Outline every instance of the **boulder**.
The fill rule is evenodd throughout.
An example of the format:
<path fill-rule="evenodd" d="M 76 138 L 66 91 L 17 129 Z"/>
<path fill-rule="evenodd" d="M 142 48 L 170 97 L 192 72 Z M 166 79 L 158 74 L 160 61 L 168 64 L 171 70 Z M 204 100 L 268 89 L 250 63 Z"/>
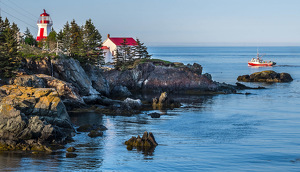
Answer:
<path fill-rule="evenodd" d="M 69 152 L 75 152 L 76 150 L 77 149 L 73 147 L 69 147 L 69 149 L 68 147 L 66 151 Z"/>
<path fill-rule="evenodd" d="M 127 145 L 127 149 L 131 150 L 134 147 L 144 149 L 148 149 L 152 147 L 156 147 L 158 144 L 155 139 L 153 134 L 150 132 L 145 131 L 142 137 L 139 136 L 135 137 L 134 136 L 127 141 L 125 141 L 125 145 Z"/>
<path fill-rule="evenodd" d="M 169 99 L 169 98 L 166 92 L 165 92 L 161 93 L 161 94 L 159 98 L 156 97 L 154 98 L 153 99 L 152 105 L 153 109 L 157 109 L 161 110 L 162 109 L 166 109 L 170 108 L 172 109 L 180 107 L 181 105 L 180 103 L 173 100 L 174 99 Z"/>
<path fill-rule="evenodd" d="M 16 144 L 22 143 L 23 144 L 32 146 L 38 143 L 59 143 L 70 138 L 74 132 L 74 129 L 66 109 L 59 96 L 56 90 L 51 88 L 41 88 L 25 87 L 14 85 L 5 85 L 0 88 L 1 93 L 7 95 L 0 100 L 0 137 L 7 145 L 12 141 Z"/>
<path fill-rule="evenodd" d="M 239 81 L 246 82 L 267 82 L 271 83 L 276 82 L 289 82 L 293 81 L 293 80 L 290 74 L 286 73 L 276 73 L 275 71 L 269 70 L 267 71 L 257 72 L 250 75 L 246 75 L 238 76 L 237 80 Z"/>
<path fill-rule="evenodd" d="M 137 110 L 141 109 L 142 105 L 142 103 L 140 99 L 136 99 L 136 100 L 130 98 L 126 98 L 123 102 L 122 105 L 124 109 L 128 108 L 129 109 L 135 109 Z"/>

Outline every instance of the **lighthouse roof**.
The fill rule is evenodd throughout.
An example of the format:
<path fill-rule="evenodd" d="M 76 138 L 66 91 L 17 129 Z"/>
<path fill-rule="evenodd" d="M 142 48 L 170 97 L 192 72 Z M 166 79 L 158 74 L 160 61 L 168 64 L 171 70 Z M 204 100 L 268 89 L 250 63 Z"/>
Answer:
<path fill-rule="evenodd" d="M 39 16 L 49 16 L 48 12 L 47 14 L 44 8 L 44 13 L 43 13 Z"/>

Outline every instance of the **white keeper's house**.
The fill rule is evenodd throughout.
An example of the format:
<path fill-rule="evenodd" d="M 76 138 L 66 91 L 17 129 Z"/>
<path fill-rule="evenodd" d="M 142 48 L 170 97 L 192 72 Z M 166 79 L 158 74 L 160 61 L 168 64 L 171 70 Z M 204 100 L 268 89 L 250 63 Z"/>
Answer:
<path fill-rule="evenodd" d="M 113 60 L 113 56 L 114 56 L 118 47 L 122 46 L 123 41 L 124 43 L 124 39 L 125 39 L 127 43 L 126 45 L 131 46 L 137 46 L 137 44 L 136 40 L 131 37 L 110 37 L 110 33 L 109 35 L 108 33 L 107 38 L 103 43 L 101 49 L 103 50 L 103 54 L 105 58 L 105 60 L 104 58 L 105 63 L 109 63 L 114 62 Z"/>

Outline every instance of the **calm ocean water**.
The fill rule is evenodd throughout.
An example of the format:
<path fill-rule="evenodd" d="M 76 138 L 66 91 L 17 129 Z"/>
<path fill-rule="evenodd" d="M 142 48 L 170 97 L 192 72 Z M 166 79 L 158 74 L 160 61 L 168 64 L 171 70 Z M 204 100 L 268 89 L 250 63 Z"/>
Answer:
<path fill-rule="evenodd" d="M 300 171 L 300 47 L 258 47 L 261 54 L 267 53 L 262 59 L 277 61 L 277 66 L 256 68 L 247 66 L 247 61 L 256 56 L 257 47 L 149 47 L 149 52 L 156 58 L 172 61 L 187 63 L 200 63 L 203 67 L 203 72 L 212 74 L 213 80 L 234 84 L 238 75 L 248 74 L 259 71 L 268 70 L 290 73 L 295 81 L 288 83 L 265 84 L 261 83 L 245 84 L 249 86 L 266 86 L 266 90 L 247 90 L 241 92 L 250 92 L 250 95 L 237 94 L 210 96 L 185 96 L 181 97 L 184 102 L 183 107 L 163 113 L 162 117 L 154 120 L 145 113 L 128 117 L 118 116 L 114 117 L 91 113 L 81 114 L 71 114 L 72 122 L 78 126 L 87 123 L 99 123 L 104 125 L 108 128 L 103 137 L 95 138 L 89 138 L 86 133 L 79 134 L 74 137 L 75 141 L 65 146 L 76 146 L 78 156 L 74 158 L 65 158 L 65 149 L 51 155 L 35 155 L 20 153 L 0 153 L 0 171 L 133 171 L 262 171 Z M 159 144 L 153 153 L 145 153 L 135 150 L 128 151 L 123 142 L 133 136 L 140 135 L 145 131 L 152 131 Z"/>

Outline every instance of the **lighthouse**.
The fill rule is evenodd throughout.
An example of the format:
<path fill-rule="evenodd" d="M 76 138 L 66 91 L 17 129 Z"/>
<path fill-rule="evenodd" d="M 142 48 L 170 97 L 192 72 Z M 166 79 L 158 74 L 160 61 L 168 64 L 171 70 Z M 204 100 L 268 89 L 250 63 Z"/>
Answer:
<path fill-rule="evenodd" d="M 51 30 L 51 27 L 53 23 L 51 19 L 49 14 L 47 13 L 46 12 L 44 8 L 44 13 L 41 14 L 37 23 L 38 27 L 38 34 L 36 39 L 37 41 L 41 41 L 43 39 L 47 38 L 47 37 L 49 34 Z"/>

